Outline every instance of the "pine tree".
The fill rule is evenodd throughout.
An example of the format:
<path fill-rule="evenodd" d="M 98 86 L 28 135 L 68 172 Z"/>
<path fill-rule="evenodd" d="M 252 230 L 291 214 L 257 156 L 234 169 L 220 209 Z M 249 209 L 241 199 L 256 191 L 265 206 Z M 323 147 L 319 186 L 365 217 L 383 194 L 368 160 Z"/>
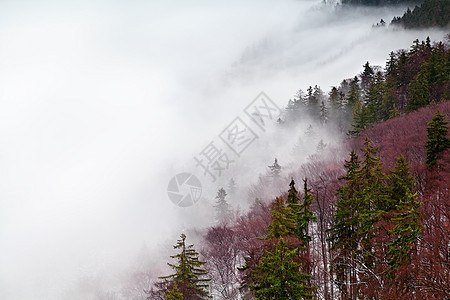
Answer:
<path fill-rule="evenodd" d="M 295 214 L 291 207 L 286 207 L 284 199 L 278 196 L 272 204 L 271 211 L 271 222 L 268 227 L 268 233 L 266 239 L 278 238 L 284 236 L 293 235 L 295 232 L 296 223 Z"/>
<path fill-rule="evenodd" d="M 369 124 L 369 118 L 370 120 L 368 109 L 364 106 L 360 100 L 358 100 L 355 105 L 354 105 L 352 118 L 353 118 L 352 128 L 349 132 L 350 135 L 354 135 L 354 136 L 358 135 L 361 131 L 367 128 Z"/>
<path fill-rule="evenodd" d="M 333 112 L 341 111 L 343 103 L 342 102 L 339 91 L 334 85 L 331 89 L 331 90 L 328 95 L 329 95 L 329 100 L 331 108 Z"/>
<path fill-rule="evenodd" d="M 337 194 L 338 199 L 336 204 L 337 208 L 333 218 L 333 225 L 330 230 L 331 234 L 330 240 L 334 254 L 332 261 L 332 268 L 336 276 L 336 281 L 344 299 L 356 299 L 355 293 L 357 280 L 354 260 L 353 259 L 359 243 L 357 238 L 358 234 L 359 226 L 358 214 L 361 209 L 360 204 L 357 200 L 357 193 L 361 188 L 361 184 L 359 178 L 359 172 L 361 165 L 358 156 L 355 151 L 351 151 L 349 161 L 346 160 L 344 166 L 346 170 L 346 175 L 338 179 L 345 180 L 345 185 L 337 189 Z"/>
<path fill-rule="evenodd" d="M 322 101 L 320 107 L 320 112 L 319 116 L 321 124 L 323 125 L 327 123 L 328 121 L 329 116 L 328 115 L 328 108 L 326 106 L 324 101 Z"/>
<path fill-rule="evenodd" d="M 385 211 L 389 211 L 394 210 L 399 203 L 404 200 L 407 194 L 412 192 L 414 187 L 414 179 L 411 175 L 409 165 L 404 156 L 401 156 L 397 159 L 396 164 L 394 169 L 389 171 L 390 174 L 389 179 L 388 187 L 389 193 L 389 197 L 391 201 L 387 207 L 386 207 Z"/>
<path fill-rule="evenodd" d="M 346 107 L 347 112 L 351 113 L 353 110 L 353 108 L 360 99 L 360 89 L 358 76 L 357 78 L 356 75 L 350 83 L 349 87 L 349 91 L 346 98 L 347 102 Z"/>
<path fill-rule="evenodd" d="M 427 157 L 426 158 L 426 163 L 430 170 L 432 169 L 436 163 L 440 153 L 450 147 L 450 139 L 446 137 L 448 132 L 447 124 L 450 122 L 444 121 L 445 115 L 441 115 L 439 110 L 437 110 L 436 114 L 433 116 L 432 121 L 428 123 L 427 133 L 426 150 Z"/>
<path fill-rule="evenodd" d="M 275 158 L 274 164 L 270 166 L 268 166 L 270 170 L 270 176 L 274 178 L 278 178 L 280 177 L 281 167 L 278 162 L 277 158 Z"/>
<path fill-rule="evenodd" d="M 231 210 L 230 207 L 229 203 L 225 199 L 227 195 L 226 191 L 222 188 L 218 190 L 216 198 L 217 199 L 215 207 L 216 211 L 216 219 L 219 223 L 225 221 L 229 215 Z"/>
<path fill-rule="evenodd" d="M 388 263 L 391 274 L 401 265 L 408 266 L 411 260 L 411 256 L 415 250 L 418 240 L 418 236 L 421 232 L 422 228 L 421 221 L 421 216 L 419 210 L 421 203 L 416 200 L 416 194 L 412 194 L 408 191 L 403 199 L 402 198 L 397 206 L 398 212 L 392 220 L 397 224 L 391 232 L 394 237 L 394 241 L 388 245 Z"/>
<path fill-rule="evenodd" d="M 252 272 L 251 277 L 254 283 L 250 285 L 250 290 L 254 292 L 256 299 L 305 299 L 309 299 L 313 297 L 312 293 L 317 287 L 307 287 L 307 280 L 312 275 L 301 273 L 300 268 L 300 264 L 296 262 L 297 249 L 290 250 L 283 238 L 281 238 L 273 251 L 266 251 L 266 254 Z"/>
<path fill-rule="evenodd" d="M 310 209 L 314 197 L 311 193 L 311 189 L 308 186 L 308 181 L 306 177 L 304 180 L 304 186 L 303 203 L 299 205 L 299 209 L 297 215 L 297 223 L 296 230 L 297 236 L 304 246 L 308 246 L 309 242 L 311 241 L 311 237 L 309 234 L 309 227 L 311 222 L 317 220 L 313 213 Z"/>
<path fill-rule="evenodd" d="M 365 62 L 367 63 L 363 66 L 364 68 L 364 70 L 361 76 L 361 86 L 364 91 L 369 87 L 370 83 L 371 82 L 374 75 L 374 71 L 372 67 L 370 67 L 369 62 Z"/>
<path fill-rule="evenodd" d="M 377 72 L 371 81 L 367 92 L 365 98 L 368 114 L 368 120 L 370 124 L 378 121 L 382 120 L 383 116 L 382 116 L 381 112 L 383 97 L 385 93 L 385 87 L 383 74 L 381 72 Z"/>
<path fill-rule="evenodd" d="M 292 178 L 291 181 L 289 185 L 290 187 L 288 191 L 287 201 L 288 207 L 291 205 L 299 204 L 299 201 L 300 199 L 298 195 L 298 192 L 295 187 L 295 182 Z"/>
<path fill-rule="evenodd" d="M 414 80 L 411 84 L 408 90 L 409 90 L 408 111 L 411 111 L 429 104 L 430 88 L 429 84 L 427 68 L 426 69 L 426 64 L 427 63 L 423 64 L 421 69 Z"/>
<path fill-rule="evenodd" d="M 169 257 L 176 260 L 176 263 L 167 263 L 175 272 L 174 274 L 160 277 L 163 281 L 171 283 L 176 283 L 179 290 L 185 299 L 203 299 L 209 296 L 207 289 L 208 285 L 207 283 L 210 279 L 206 278 L 208 272 L 201 267 L 206 263 L 199 260 L 199 253 L 195 250 L 193 245 L 186 245 L 186 234 L 181 234 L 181 239 L 179 239 L 173 249 L 179 249 L 180 253 Z"/>

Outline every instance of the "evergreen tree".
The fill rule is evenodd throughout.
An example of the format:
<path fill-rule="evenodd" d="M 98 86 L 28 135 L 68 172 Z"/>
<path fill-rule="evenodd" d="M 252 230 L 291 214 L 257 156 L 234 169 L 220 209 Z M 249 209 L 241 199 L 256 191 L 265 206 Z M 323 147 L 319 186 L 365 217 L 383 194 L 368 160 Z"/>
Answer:
<path fill-rule="evenodd" d="M 316 151 L 319 153 L 323 152 L 327 145 L 328 144 L 324 143 L 323 139 L 321 139 L 318 144 L 316 148 Z"/>
<path fill-rule="evenodd" d="M 251 277 L 254 283 L 250 285 L 250 289 L 254 292 L 256 299 L 305 299 L 309 299 L 313 297 L 312 293 L 317 287 L 307 287 L 307 280 L 312 275 L 301 273 L 300 268 L 300 264 L 296 262 L 297 249 L 290 250 L 282 236 L 273 251 L 266 251 L 266 254 L 252 272 Z"/>
<path fill-rule="evenodd" d="M 383 172 L 379 157 L 377 157 L 378 149 L 371 145 L 371 141 L 366 137 L 362 150 L 364 159 L 360 163 L 356 154 L 352 151 L 350 161 L 346 161 L 347 175 L 342 178 L 346 181 L 345 185 L 337 190 L 338 199 L 336 214 L 334 218 L 334 224 L 331 230 L 332 249 L 336 251 L 336 257 L 333 261 L 338 280 L 341 282 L 340 287 L 345 298 L 355 299 L 362 286 L 356 283 L 361 282 L 368 282 L 376 278 L 376 271 L 379 263 L 376 259 L 375 251 L 376 247 L 374 226 L 380 219 L 389 203 L 386 184 L 387 178 Z"/>
<path fill-rule="evenodd" d="M 423 64 L 421 69 L 417 75 L 415 79 L 411 84 L 408 90 L 409 92 L 408 110 L 411 111 L 429 104 L 430 89 L 426 64 Z"/>
<path fill-rule="evenodd" d="M 370 118 L 368 110 L 362 103 L 359 99 L 354 106 L 353 111 L 353 117 L 352 130 L 349 131 L 349 134 L 355 136 L 359 134 L 360 132 L 368 127 Z"/>
<path fill-rule="evenodd" d="M 390 174 L 389 179 L 388 187 L 389 193 L 389 197 L 391 201 L 385 210 L 388 211 L 395 209 L 398 204 L 405 199 L 408 193 L 412 193 L 414 186 L 414 179 L 411 175 L 409 165 L 404 156 L 400 156 L 397 160 L 396 164 L 394 169 L 389 171 Z"/>
<path fill-rule="evenodd" d="M 440 153 L 450 147 L 450 139 L 446 137 L 448 132 L 447 126 L 448 122 L 444 120 L 445 115 L 442 115 L 438 109 L 436 113 L 433 117 L 432 121 L 428 123 L 427 133 L 426 150 L 427 157 L 426 158 L 426 163 L 429 168 L 432 169 L 436 163 Z"/>
<path fill-rule="evenodd" d="M 287 201 L 288 207 L 292 205 L 299 204 L 300 199 L 298 195 L 298 192 L 295 187 L 295 182 L 292 177 L 290 184 L 289 185 L 290 187 L 288 191 Z"/>
<path fill-rule="evenodd" d="M 297 236 L 304 246 L 307 246 L 311 240 L 311 236 L 309 234 L 309 227 L 311 222 L 317 220 L 313 213 L 310 209 L 314 197 L 311 193 L 311 189 L 308 186 L 308 181 L 306 177 L 304 180 L 304 186 L 303 203 L 299 207 L 297 215 L 297 219 L 296 230 Z"/>
<path fill-rule="evenodd" d="M 336 275 L 336 281 L 344 299 L 356 299 L 355 293 L 357 280 L 356 267 L 353 258 L 358 246 L 358 237 L 359 223 L 358 214 L 362 209 L 361 205 L 357 199 L 357 194 L 361 187 L 361 183 L 359 179 L 359 172 L 361 163 L 355 151 L 351 151 L 349 161 L 346 160 L 344 166 L 346 170 L 346 175 L 338 179 L 345 180 L 345 185 L 337 189 L 337 196 L 336 211 L 333 218 L 333 225 L 330 231 L 331 233 L 330 240 L 332 244 L 332 249 L 335 254 L 332 260 L 332 268 Z"/>
<path fill-rule="evenodd" d="M 229 215 L 231 209 L 229 204 L 225 199 L 227 195 L 226 191 L 222 188 L 218 190 L 216 198 L 217 199 L 215 207 L 216 211 L 216 219 L 218 222 L 222 222 L 226 220 Z"/>
<path fill-rule="evenodd" d="M 277 238 L 294 234 L 296 225 L 295 214 L 293 210 L 291 209 L 292 203 L 290 207 L 286 207 L 284 199 L 278 196 L 272 204 L 271 211 L 271 222 L 268 227 L 268 234 L 266 238 L 267 239 Z"/>
<path fill-rule="evenodd" d="M 181 252 L 170 257 L 177 262 L 173 264 L 168 262 L 168 264 L 176 273 L 167 276 L 159 277 L 165 282 L 177 284 L 177 288 L 184 298 L 182 299 L 204 299 L 208 297 L 208 293 L 207 289 L 208 285 L 207 283 L 210 279 L 206 278 L 208 272 L 201 267 L 206 263 L 199 260 L 199 253 L 195 250 L 193 245 L 186 245 L 186 234 L 181 234 L 181 239 L 179 239 L 173 249 L 177 249 Z"/>
<path fill-rule="evenodd" d="M 395 224 L 393 229 L 389 232 L 393 235 L 392 241 L 388 245 L 388 263 L 391 276 L 397 268 L 401 265 L 407 266 L 411 259 L 411 255 L 417 241 L 417 237 L 421 231 L 420 213 L 418 209 L 421 203 L 416 200 L 416 195 L 411 193 L 414 187 L 414 179 L 410 173 L 410 168 L 404 157 L 400 156 L 397 160 L 394 170 L 390 171 L 389 186 L 389 195 L 392 200 L 391 205 L 388 209 L 395 211 L 392 221 Z"/>
<path fill-rule="evenodd" d="M 321 124 L 323 125 L 327 123 L 329 118 L 328 113 L 328 108 L 326 106 L 324 101 L 322 101 L 320 107 L 320 113 L 319 115 Z"/>
<path fill-rule="evenodd" d="M 402 198 L 397 206 L 398 212 L 393 219 L 396 224 L 391 233 L 394 237 L 393 243 L 388 244 L 388 258 L 389 270 L 391 271 L 391 275 L 400 265 L 408 266 L 411 260 L 411 257 L 416 248 L 418 237 L 422 229 L 421 220 L 420 222 L 421 216 L 419 210 L 421 203 L 416 200 L 416 195 L 412 194 L 408 191 L 403 199 Z"/>
<path fill-rule="evenodd" d="M 374 75 L 374 71 L 372 67 L 369 64 L 369 62 L 365 62 L 367 63 L 363 66 L 364 68 L 364 70 L 362 74 L 361 75 L 361 87 L 364 91 L 369 87 Z"/>
<path fill-rule="evenodd" d="M 331 109 L 332 114 L 336 114 L 342 111 L 343 107 L 343 97 L 341 97 L 341 94 L 339 90 L 334 86 L 331 89 L 331 90 L 328 95 L 329 95 L 329 101 Z"/>
<path fill-rule="evenodd" d="M 385 72 L 386 70 L 386 75 L 395 75 L 397 72 L 397 60 L 396 56 L 394 52 L 390 52 L 388 61 L 386 63 Z"/>
<path fill-rule="evenodd" d="M 231 178 L 228 183 L 228 189 L 230 196 L 233 196 L 235 193 L 237 188 L 235 180 L 232 178 Z"/>
<path fill-rule="evenodd" d="M 352 112 L 353 108 L 360 99 L 360 93 L 359 80 L 357 76 L 355 76 L 351 81 L 349 85 L 349 91 L 346 98 L 347 102 L 347 109 L 346 107 L 347 112 Z"/>
<path fill-rule="evenodd" d="M 274 164 L 270 166 L 268 166 L 270 170 L 270 176 L 274 178 L 278 178 L 280 177 L 281 167 L 278 163 L 277 158 L 275 158 Z"/>
<path fill-rule="evenodd" d="M 371 79 L 369 87 L 365 96 L 366 105 L 367 105 L 368 118 L 368 122 L 371 124 L 383 119 L 381 112 L 383 97 L 385 93 L 385 89 L 384 78 L 383 74 L 381 72 L 377 72 L 373 78 Z"/>
<path fill-rule="evenodd" d="M 317 135 L 312 125 L 310 124 L 307 128 L 304 134 L 305 134 L 305 138 L 307 141 L 308 142 L 315 142 L 317 138 Z"/>

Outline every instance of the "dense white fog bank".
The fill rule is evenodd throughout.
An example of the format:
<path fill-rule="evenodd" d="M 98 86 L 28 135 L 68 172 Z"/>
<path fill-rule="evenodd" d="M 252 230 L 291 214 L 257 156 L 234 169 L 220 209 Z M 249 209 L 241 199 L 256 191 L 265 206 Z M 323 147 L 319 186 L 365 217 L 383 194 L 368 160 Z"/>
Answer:
<path fill-rule="evenodd" d="M 255 1 L 214 2 L 208 1 L 172 1 L 1 1 L 0 9 L 0 299 L 92 299 L 105 292 L 119 290 L 126 277 L 122 271 L 131 265 L 141 267 L 138 257 L 149 256 L 147 260 L 163 264 L 171 245 L 181 230 L 193 225 L 208 225 L 210 220 L 192 220 L 191 216 L 202 210 L 202 200 L 191 208 L 183 209 L 171 203 L 167 195 L 167 186 L 171 177 L 180 172 L 192 171 L 194 157 L 263 90 L 280 108 L 301 88 L 317 84 L 325 90 L 360 72 L 365 62 L 383 65 L 390 50 L 408 47 L 415 38 L 441 40 L 445 31 L 405 31 L 388 28 L 371 28 L 382 18 L 388 22 L 395 15 L 400 15 L 405 7 L 337 10 L 318 1 Z M 251 182 L 257 180 L 258 173 L 264 173 L 276 155 L 285 161 L 290 160 L 289 151 L 278 145 L 260 143 L 246 151 L 246 156 L 237 161 L 230 174 Z M 204 197 L 210 197 L 216 186 L 207 184 Z M 270 143 L 271 130 L 261 135 L 261 140 Z"/>

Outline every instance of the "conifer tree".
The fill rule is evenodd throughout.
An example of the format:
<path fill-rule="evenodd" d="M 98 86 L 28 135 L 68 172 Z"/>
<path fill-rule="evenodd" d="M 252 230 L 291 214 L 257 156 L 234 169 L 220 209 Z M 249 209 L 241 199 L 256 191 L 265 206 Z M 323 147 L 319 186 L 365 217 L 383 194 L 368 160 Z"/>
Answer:
<path fill-rule="evenodd" d="M 327 145 L 328 144 L 324 143 L 323 139 L 321 139 L 318 144 L 316 148 L 316 151 L 319 153 L 323 152 Z"/>
<path fill-rule="evenodd" d="M 251 276 L 253 283 L 249 285 L 252 292 L 254 292 L 256 299 L 309 299 L 313 297 L 312 293 L 317 287 L 307 287 L 307 280 L 311 275 L 300 272 L 300 263 L 296 262 L 297 249 L 290 250 L 281 236 L 274 251 L 266 251 L 266 254 L 252 272 Z"/>
<path fill-rule="evenodd" d="M 429 103 L 428 99 L 430 95 L 430 89 L 426 64 L 423 64 L 421 69 L 414 80 L 411 84 L 408 91 L 409 91 L 408 111 L 411 111 L 421 107 L 425 106 Z"/>
<path fill-rule="evenodd" d="M 217 199 L 215 207 L 216 211 L 216 219 L 218 222 L 222 222 L 226 220 L 226 219 L 229 215 L 231 208 L 230 210 L 230 205 L 225 199 L 227 195 L 226 191 L 222 188 L 218 190 L 216 198 Z"/>
<path fill-rule="evenodd" d="M 410 263 L 412 255 L 416 248 L 418 240 L 418 236 L 421 232 L 422 228 L 421 221 L 420 222 L 421 216 L 419 210 L 421 203 L 416 200 L 416 194 L 412 194 L 408 191 L 403 199 L 402 198 L 397 206 L 398 212 L 393 219 L 396 224 L 391 233 L 395 237 L 392 243 L 388 244 L 388 258 L 389 270 L 391 271 L 391 275 L 401 265 L 407 266 Z"/>
<path fill-rule="evenodd" d="M 369 114 L 367 109 L 362 103 L 359 99 L 354 106 L 352 119 L 353 118 L 352 128 L 349 132 L 350 135 L 357 135 L 363 130 L 367 128 L 369 124 Z"/>
<path fill-rule="evenodd" d="M 326 106 L 324 101 L 322 101 L 320 107 L 320 111 L 319 115 L 320 121 L 322 125 L 326 124 L 328 121 L 329 116 L 328 115 L 328 108 Z"/>
<path fill-rule="evenodd" d="M 368 119 L 369 123 L 373 123 L 377 121 L 382 120 L 381 108 L 382 108 L 383 95 L 385 94 L 385 87 L 383 74 L 381 72 L 377 72 L 372 78 L 367 92 L 365 98 L 368 114 Z"/>
<path fill-rule="evenodd" d="M 366 62 L 363 67 L 364 69 L 361 76 L 361 87 L 364 91 L 369 87 L 371 82 L 374 75 L 374 71 L 372 67 L 369 64 L 369 62 Z"/>
<path fill-rule="evenodd" d="M 344 166 L 346 170 L 346 175 L 338 179 L 345 180 L 345 185 L 337 189 L 337 193 L 338 200 L 336 204 L 337 208 L 334 217 L 330 240 L 332 244 L 332 249 L 335 253 L 332 262 L 332 268 L 336 276 L 336 282 L 345 299 L 354 299 L 355 291 L 355 287 L 357 279 L 353 257 L 358 245 L 357 237 L 359 228 L 358 213 L 361 209 L 356 197 L 361 185 L 358 174 L 361 166 L 358 156 L 355 151 L 351 151 L 349 160 L 346 160 Z"/>
<path fill-rule="evenodd" d="M 174 248 L 179 250 L 179 253 L 170 257 L 176 261 L 176 263 L 167 263 L 176 273 L 166 276 L 159 277 L 165 282 L 169 283 L 176 283 L 180 293 L 182 294 L 185 300 L 198 299 L 204 299 L 208 297 L 208 293 L 207 289 L 208 285 L 207 283 L 210 279 L 206 278 L 208 272 L 201 267 L 206 263 L 199 260 L 199 253 L 195 250 L 193 245 L 186 245 L 186 235 L 182 233 Z"/>
<path fill-rule="evenodd" d="M 396 211 L 391 221 L 395 224 L 393 229 L 389 232 L 393 235 L 392 241 L 388 245 L 388 260 L 390 275 L 393 276 L 395 270 L 401 265 L 407 266 L 411 259 L 411 255 L 414 250 L 417 241 L 417 237 L 421 231 L 420 213 L 418 210 L 421 204 L 416 199 L 416 194 L 412 194 L 414 186 L 414 179 L 410 173 L 410 168 L 404 157 L 400 156 L 397 160 L 394 170 L 390 170 L 389 187 L 389 195 L 392 200 L 390 209 Z"/>
<path fill-rule="evenodd" d="M 351 81 L 349 85 L 349 91 L 346 98 L 347 102 L 347 109 L 346 107 L 347 112 L 351 113 L 353 110 L 353 108 L 360 99 L 360 93 L 359 80 L 357 76 L 355 76 Z"/>
<path fill-rule="evenodd" d="M 339 91 L 335 86 L 333 86 L 328 94 L 329 98 L 330 105 L 332 110 L 338 111 L 342 109 L 342 104 L 340 96 Z"/>
<path fill-rule="evenodd" d="M 275 164 L 268 166 L 270 170 L 270 176 L 274 178 L 278 178 L 280 177 L 281 167 L 278 162 L 277 158 L 276 157 L 274 163 Z"/>
<path fill-rule="evenodd" d="M 310 209 L 314 197 L 311 193 L 311 189 L 308 186 L 308 181 L 306 177 L 304 180 L 304 186 L 303 203 L 299 206 L 299 210 L 297 214 L 297 228 L 296 230 L 297 236 L 304 246 L 308 246 L 309 242 L 311 241 L 311 237 L 309 234 L 309 227 L 311 222 L 317 220 L 313 213 Z"/>
<path fill-rule="evenodd" d="M 411 175 L 409 165 L 404 156 L 401 156 L 397 159 L 396 164 L 394 169 L 389 171 L 390 174 L 388 183 L 389 197 L 391 201 L 385 210 L 387 211 L 394 210 L 399 203 L 404 200 L 408 193 L 412 193 L 414 186 L 414 179 Z"/>
<path fill-rule="evenodd" d="M 442 115 L 438 109 L 436 113 L 433 117 L 432 121 L 428 123 L 427 131 L 426 152 L 426 163 L 430 170 L 432 169 L 436 163 L 440 153 L 450 147 L 450 139 L 446 137 L 448 132 L 447 126 L 448 122 L 444 120 L 445 115 Z"/>
<path fill-rule="evenodd" d="M 290 187 L 288 191 L 287 202 L 289 208 L 290 205 L 299 204 L 300 199 L 298 195 L 298 192 L 295 187 L 295 182 L 292 178 L 291 181 L 289 185 Z"/>
<path fill-rule="evenodd" d="M 273 203 L 271 209 L 271 222 L 268 227 L 268 234 L 266 238 L 267 239 L 277 238 L 294 234 L 296 224 L 295 215 L 294 211 L 290 208 L 286 207 L 284 199 L 281 197 L 277 197 Z"/>

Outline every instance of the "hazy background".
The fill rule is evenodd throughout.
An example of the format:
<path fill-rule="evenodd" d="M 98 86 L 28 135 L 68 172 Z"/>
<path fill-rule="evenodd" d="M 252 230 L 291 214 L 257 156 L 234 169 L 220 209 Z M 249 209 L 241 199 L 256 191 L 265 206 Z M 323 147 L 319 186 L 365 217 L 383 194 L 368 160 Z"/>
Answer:
<path fill-rule="evenodd" d="M 212 220 L 190 220 L 205 202 L 184 210 L 170 203 L 166 193 L 168 181 L 173 175 L 192 169 L 193 158 L 263 90 L 281 107 L 299 90 L 318 83 L 327 93 L 331 86 L 360 72 L 365 61 L 383 66 L 390 51 L 410 46 L 414 39 L 430 36 L 432 40 L 440 40 L 446 32 L 432 31 L 405 31 L 370 27 L 382 18 L 388 23 L 394 15 L 400 15 L 405 8 L 337 10 L 318 1 L 191 1 L 9 1 L 0 1 L 0 299 L 93 299 L 95 294 L 120 289 L 123 270 L 140 263 L 137 257 L 148 255 L 150 259 L 164 263 L 167 259 L 167 251 L 176 239 L 180 231 L 192 225 L 207 224 Z M 251 165 L 254 173 L 240 173 L 249 182 L 256 180 L 277 155 L 285 155 L 281 145 L 267 148 L 250 148 L 245 170 Z M 217 188 L 205 181 L 205 191 Z M 238 161 L 232 174 L 240 174 Z M 206 202 L 215 196 L 204 193 Z"/>

